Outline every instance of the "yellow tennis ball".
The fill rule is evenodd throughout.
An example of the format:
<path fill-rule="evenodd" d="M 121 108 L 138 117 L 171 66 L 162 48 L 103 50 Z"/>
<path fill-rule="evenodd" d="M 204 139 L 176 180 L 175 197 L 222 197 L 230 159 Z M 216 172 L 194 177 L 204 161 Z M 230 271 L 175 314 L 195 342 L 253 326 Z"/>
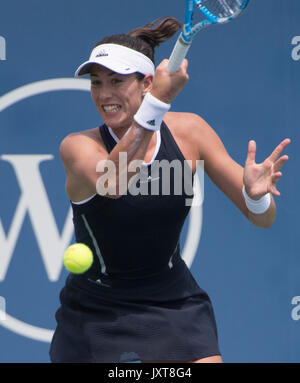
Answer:
<path fill-rule="evenodd" d="M 81 274 L 87 271 L 91 266 L 93 262 L 93 254 L 90 248 L 86 245 L 82 243 L 76 243 L 69 246 L 65 252 L 63 260 L 66 269 L 72 273 L 77 274 Z"/>

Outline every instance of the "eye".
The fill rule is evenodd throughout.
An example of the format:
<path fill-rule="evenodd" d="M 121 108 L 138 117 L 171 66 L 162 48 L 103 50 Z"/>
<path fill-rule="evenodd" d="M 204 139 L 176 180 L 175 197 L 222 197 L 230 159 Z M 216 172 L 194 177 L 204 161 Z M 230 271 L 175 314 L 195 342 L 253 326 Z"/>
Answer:
<path fill-rule="evenodd" d="M 118 84 L 122 82 L 122 80 L 118 78 L 113 78 L 112 80 L 112 84 Z"/>
<path fill-rule="evenodd" d="M 92 87 L 93 86 L 100 86 L 101 84 L 101 82 L 99 80 L 95 79 L 91 80 Z"/>

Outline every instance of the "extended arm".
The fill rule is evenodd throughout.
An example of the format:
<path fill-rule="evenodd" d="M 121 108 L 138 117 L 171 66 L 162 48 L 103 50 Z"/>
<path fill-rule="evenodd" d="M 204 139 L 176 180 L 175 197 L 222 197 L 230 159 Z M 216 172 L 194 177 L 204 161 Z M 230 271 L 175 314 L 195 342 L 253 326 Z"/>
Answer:
<path fill-rule="evenodd" d="M 249 141 L 248 153 L 244 168 L 231 158 L 220 139 L 213 129 L 197 116 L 193 116 L 195 130 L 194 134 L 199 146 L 199 156 L 204 162 L 204 168 L 206 173 L 216 185 L 240 210 L 247 218 L 252 223 L 257 226 L 267 228 L 271 226 L 275 219 L 276 215 L 276 207 L 273 196 L 279 196 L 280 194 L 276 188 L 276 184 L 282 175 L 279 171 L 283 164 L 288 160 L 288 155 L 281 156 L 282 152 L 291 141 L 288 139 L 283 140 L 266 160 L 260 164 L 255 164 L 255 158 L 256 146 L 254 141 Z M 250 199 L 257 200 L 270 192 L 271 202 L 267 210 L 261 214 L 255 214 L 248 209 L 242 190 L 244 185 Z"/>

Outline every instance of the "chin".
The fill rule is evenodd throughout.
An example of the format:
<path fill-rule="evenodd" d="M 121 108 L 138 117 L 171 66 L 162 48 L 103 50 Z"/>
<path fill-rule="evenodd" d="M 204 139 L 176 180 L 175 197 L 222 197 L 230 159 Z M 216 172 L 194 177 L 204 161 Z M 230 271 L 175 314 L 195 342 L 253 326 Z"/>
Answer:
<path fill-rule="evenodd" d="M 105 118 L 107 119 L 103 119 L 104 123 L 108 126 L 113 129 L 129 129 L 129 128 L 132 124 L 132 122 L 133 120 L 130 121 L 122 119 L 121 121 L 121 119 Z"/>

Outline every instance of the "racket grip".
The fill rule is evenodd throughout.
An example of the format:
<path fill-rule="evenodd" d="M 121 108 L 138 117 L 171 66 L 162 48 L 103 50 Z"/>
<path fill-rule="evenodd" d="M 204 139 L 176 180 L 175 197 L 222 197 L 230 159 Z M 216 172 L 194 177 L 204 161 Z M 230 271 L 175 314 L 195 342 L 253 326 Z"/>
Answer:
<path fill-rule="evenodd" d="M 168 68 L 170 72 L 174 72 L 178 70 L 179 69 L 182 62 L 186 56 L 189 49 L 191 45 L 191 43 L 187 43 L 183 41 L 183 40 L 180 35 L 174 47 L 168 62 Z"/>

